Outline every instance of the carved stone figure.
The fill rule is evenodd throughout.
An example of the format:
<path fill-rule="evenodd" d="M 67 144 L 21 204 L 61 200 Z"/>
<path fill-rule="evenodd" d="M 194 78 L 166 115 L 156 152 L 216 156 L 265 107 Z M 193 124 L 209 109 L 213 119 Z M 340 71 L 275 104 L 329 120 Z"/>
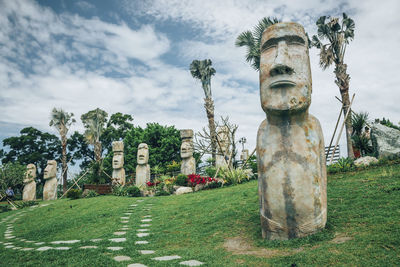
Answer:
<path fill-rule="evenodd" d="M 57 162 L 54 160 L 48 160 L 47 165 L 44 171 L 44 178 L 46 181 L 43 190 L 43 200 L 53 200 L 57 199 L 57 187 L 58 181 L 56 176 L 57 172 Z"/>
<path fill-rule="evenodd" d="M 308 47 L 308 39 L 302 26 L 296 23 L 289 22 L 275 24 L 266 29 L 262 36 L 260 66 L 260 85 L 261 105 L 266 114 L 266 118 L 261 124 L 258 131 L 257 144 L 258 176 L 262 237 L 273 240 L 283 240 L 307 236 L 325 227 L 327 216 L 326 175 L 326 168 L 323 136 L 319 121 L 307 112 L 311 102 L 312 83 Z"/>
<path fill-rule="evenodd" d="M 187 130 L 181 130 L 180 133 L 182 141 L 180 152 L 181 158 L 182 158 L 181 169 L 181 173 L 187 175 L 196 173 L 196 164 L 195 160 L 193 156 L 193 130 L 189 129 L 185 129 Z"/>
<path fill-rule="evenodd" d="M 33 164 L 28 164 L 27 166 L 27 170 L 25 174 L 25 177 L 23 181 L 24 182 L 23 195 L 23 201 L 32 201 L 36 199 L 36 184 L 35 180 L 36 176 L 36 166 Z"/>
<path fill-rule="evenodd" d="M 221 128 L 220 126 L 217 133 L 220 146 L 218 144 L 218 153 L 216 156 L 216 167 L 227 167 L 229 162 L 230 154 L 231 153 L 229 149 L 230 145 L 229 130 L 226 126 L 222 126 Z"/>
<path fill-rule="evenodd" d="M 149 158 L 149 154 L 148 145 L 144 143 L 140 143 L 138 147 L 137 159 L 136 176 L 136 185 L 139 186 L 144 185 L 148 182 L 150 181 L 150 166 L 148 163 Z"/>
<path fill-rule="evenodd" d="M 243 161 L 246 161 L 247 160 L 249 156 L 249 152 L 248 149 L 243 149 L 241 153 L 240 159 Z"/>
<path fill-rule="evenodd" d="M 112 144 L 113 154 L 114 152 L 112 163 L 113 168 L 112 179 L 112 185 L 119 185 L 124 186 L 126 182 L 125 175 L 125 169 L 123 168 L 124 162 L 124 145 L 123 141 L 113 141 Z"/>

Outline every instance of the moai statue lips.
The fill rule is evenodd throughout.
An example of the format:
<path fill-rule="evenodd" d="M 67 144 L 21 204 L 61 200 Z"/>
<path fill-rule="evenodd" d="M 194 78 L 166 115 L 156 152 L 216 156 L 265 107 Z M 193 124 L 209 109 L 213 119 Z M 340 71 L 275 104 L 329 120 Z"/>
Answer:
<path fill-rule="evenodd" d="M 307 43 L 307 38 L 301 25 L 294 23 L 279 23 L 269 27 L 263 34 L 261 50 L 260 77 L 260 89 L 261 105 L 267 116 L 259 128 L 257 139 L 257 152 L 259 183 L 260 211 L 263 238 L 283 240 L 306 236 L 316 232 L 325 226 L 327 213 L 326 198 L 326 170 L 322 130 L 317 119 L 308 113 L 308 108 L 311 102 L 312 85 Z"/>

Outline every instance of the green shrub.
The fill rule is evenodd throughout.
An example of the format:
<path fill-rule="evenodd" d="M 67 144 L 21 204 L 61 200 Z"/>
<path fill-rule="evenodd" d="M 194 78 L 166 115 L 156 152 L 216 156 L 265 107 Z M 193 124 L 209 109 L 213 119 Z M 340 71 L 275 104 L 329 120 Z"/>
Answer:
<path fill-rule="evenodd" d="M 205 169 L 206 176 L 211 177 L 213 178 L 215 175 L 217 169 L 215 167 L 211 166 L 206 168 Z"/>
<path fill-rule="evenodd" d="M 100 195 L 94 190 L 88 190 L 85 196 L 85 198 L 87 198 L 96 197 Z"/>
<path fill-rule="evenodd" d="M 77 189 L 72 189 L 68 191 L 66 195 L 67 197 L 68 198 L 73 199 L 77 199 L 81 198 L 82 192 L 81 190 Z"/>
<path fill-rule="evenodd" d="M 126 191 L 127 195 L 131 197 L 140 197 L 141 195 L 140 189 L 136 186 L 133 185 L 128 187 L 127 186 Z"/>
<path fill-rule="evenodd" d="M 127 188 L 122 186 L 114 186 L 112 190 L 113 195 L 118 196 L 125 196 L 129 195 L 127 193 Z"/>
<path fill-rule="evenodd" d="M 176 179 L 176 185 L 183 186 L 187 186 L 188 184 L 188 180 L 187 182 L 188 176 L 183 174 L 179 174 Z"/>

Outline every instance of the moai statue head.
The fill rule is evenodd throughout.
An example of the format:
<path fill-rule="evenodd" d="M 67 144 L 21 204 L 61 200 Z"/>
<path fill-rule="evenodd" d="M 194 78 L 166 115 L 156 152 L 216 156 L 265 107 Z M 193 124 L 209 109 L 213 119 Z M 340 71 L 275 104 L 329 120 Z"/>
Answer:
<path fill-rule="evenodd" d="M 25 175 L 25 178 L 23 182 L 26 184 L 32 182 L 36 177 L 36 166 L 33 164 L 29 164 L 28 163 L 27 168 Z"/>
<path fill-rule="evenodd" d="M 221 126 L 223 127 L 219 127 L 217 135 L 218 135 L 218 139 L 221 146 L 222 151 L 221 152 L 225 153 L 229 148 L 230 143 L 229 140 L 229 130 L 227 126 Z"/>
<path fill-rule="evenodd" d="M 148 145 L 144 143 L 140 143 L 138 147 L 137 158 L 137 163 L 140 165 L 144 165 L 148 163 L 149 158 L 149 154 Z"/>
<path fill-rule="evenodd" d="M 181 156 L 182 159 L 189 158 L 193 156 L 193 130 L 189 129 L 184 129 L 186 130 L 180 130 L 180 134 L 182 141 L 180 152 Z"/>
<path fill-rule="evenodd" d="M 260 84 L 261 106 L 266 113 L 275 115 L 284 114 L 291 114 L 306 111 L 310 105 L 311 101 L 312 84 L 308 46 L 308 39 L 302 26 L 296 23 L 289 22 L 275 24 L 267 28 L 262 35 L 260 63 Z"/>
<path fill-rule="evenodd" d="M 119 169 L 123 168 L 124 162 L 124 145 L 123 141 L 114 141 L 113 143 L 112 141 L 113 158 L 112 163 L 113 169 Z"/>
<path fill-rule="evenodd" d="M 54 160 L 48 160 L 47 165 L 44 171 L 44 179 L 50 179 L 56 177 L 57 169 L 57 162 Z"/>

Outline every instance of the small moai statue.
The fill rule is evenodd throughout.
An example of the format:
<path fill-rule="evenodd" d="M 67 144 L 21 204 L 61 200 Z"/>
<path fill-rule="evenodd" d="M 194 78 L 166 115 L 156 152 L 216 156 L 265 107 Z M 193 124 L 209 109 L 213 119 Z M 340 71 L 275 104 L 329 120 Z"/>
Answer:
<path fill-rule="evenodd" d="M 27 170 L 25 174 L 25 177 L 23 181 L 24 185 L 23 192 L 23 201 L 32 201 L 36 200 L 36 184 L 35 180 L 36 176 L 36 166 L 33 164 L 28 164 L 27 166 Z"/>
<path fill-rule="evenodd" d="M 57 187 L 58 181 L 56 176 L 57 172 L 57 162 L 54 160 L 48 160 L 47 165 L 44 171 L 44 175 L 45 183 L 43 190 L 43 200 L 53 200 L 57 199 Z"/>
<path fill-rule="evenodd" d="M 245 161 L 247 160 L 249 156 L 249 152 L 248 149 L 243 149 L 240 156 L 240 160 L 244 162 Z"/>
<path fill-rule="evenodd" d="M 182 158 L 181 169 L 181 173 L 187 175 L 196 173 L 196 164 L 195 159 L 193 156 L 193 130 L 189 129 L 184 129 L 186 130 L 180 130 L 180 134 L 182 141 L 180 152 L 181 158 Z"/>
<path fill-rule="evenodd" d="M 302 25 L 291 22 L 273 24 L 263 32 L 261 45 L 260 72 L 260 95 L 262 108 L 266 114 L 266 118 L 259 127 L 257 138 L 257 155 L 261 226 L 263 238 L 274 240 L 284 240 L 307 236 L 324 228 L 327 221 L 326 166 L 323 135 L 319 121 L 308 112 L 311 101 L 312 83 L 308 47 L 308 39 Z"/>
<path fill-rule="evenodd" d="M 216 167 L 228 167 L 228 165 L 230 157 L 230 143 L 229 130 L 227 126 L 221 126 L 223 127 L 219 127 L 217 134 L 219 142 L 217 145 L 218 154 L 216 156 Z"/>
<path fill-rule="evenodd" d="M 126 182 L 125 173 L 125 169 L 123 168 L 124 164 L 124 145 L 123 141 L 113 141 L 112 144 L 113 155 L 112 164 L 113 169 L 112 176 L 112 185 L 119 185 L 124 186 Z"/>
<path fill-rule="evenodd" d="M 138 147 L 137 157 L 136 178 L 136 185 L 139 186 L 145 185 L 148 182 L 150 182 L 150 165 L 148 164 L 149 156 L 149 152 L 148 145 L 144 143 L 140 143 Z"/>

